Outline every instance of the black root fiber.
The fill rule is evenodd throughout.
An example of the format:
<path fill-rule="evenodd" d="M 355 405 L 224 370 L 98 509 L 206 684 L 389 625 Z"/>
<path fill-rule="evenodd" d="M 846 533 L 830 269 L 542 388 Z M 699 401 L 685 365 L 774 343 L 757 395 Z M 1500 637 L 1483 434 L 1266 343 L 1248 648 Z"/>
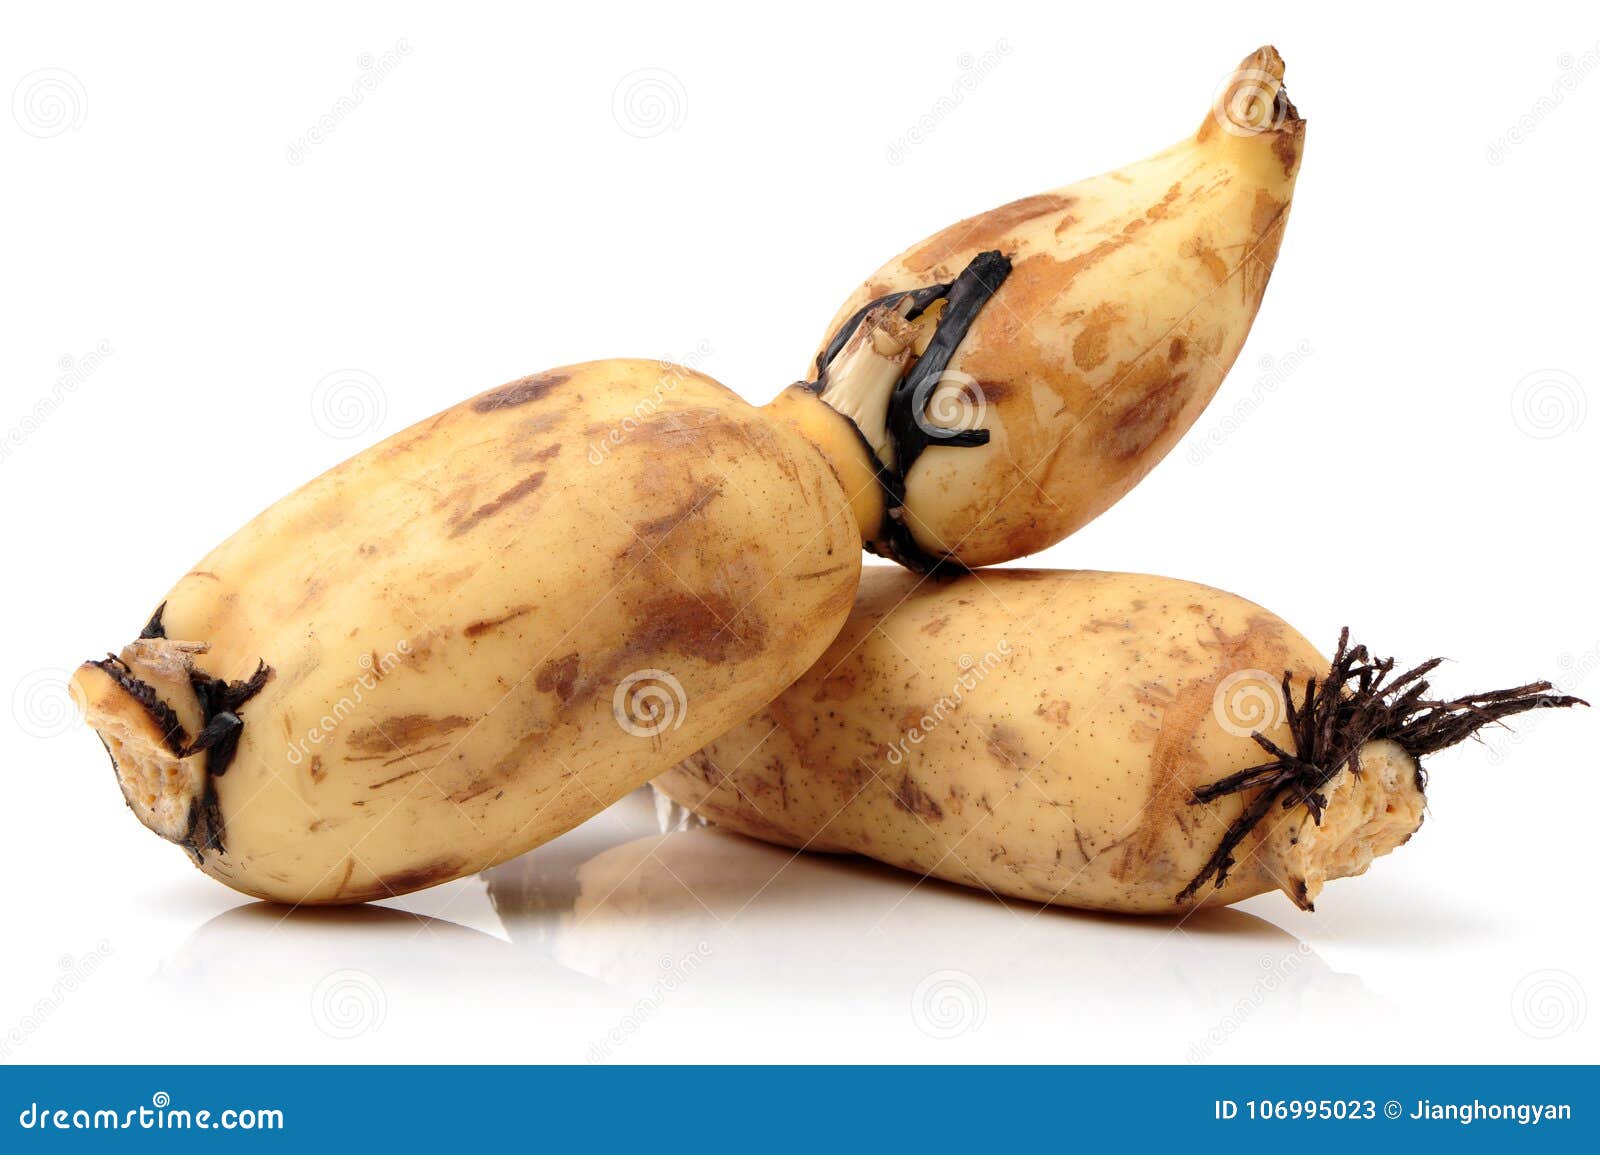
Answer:
<path fill-rule="evenodd" d="M 1205 866 L 1175 898 L 1179 904 L 1192 898 L 1211 879 L 1221 889 L 1235 863 L 1234 851 L 1274 809 L 1290 810 L 1303 805 L 1318 825 L 1327 804 L 1326 787 L 1347 765 L 1353 774 L 1361 774 L 1359 752 L 1367 741 L 1392 740 L 1418 761 L 1418 788 L 1425 785 L 1420 759 L 1475 735 L 1480 729 L 1529 710 L 1589 705 L 1580 698 L 1550 693 L 1553 687 L 1545 681 L 1448 700 L 1431 699 L 1426 677 L 1444 661 L 1437 657 L 1396 676 L 1394 658 L 1373 659 L 1365 646 L 1349 646 L 1349 628 L 1343 630 L 1328 674 L 1321 681 L 1310 679 L 1298 706 L 1292 693 L 1290 674 L 1284 673 L 1282 691 L 1294 750 L 1285 750 L 1257 731 L 1250 736 L 1272 758 L 1196 790 L 1191 804 L 1205 804 L 1230 794 L 1259 791 L 1229 827 Z"/>

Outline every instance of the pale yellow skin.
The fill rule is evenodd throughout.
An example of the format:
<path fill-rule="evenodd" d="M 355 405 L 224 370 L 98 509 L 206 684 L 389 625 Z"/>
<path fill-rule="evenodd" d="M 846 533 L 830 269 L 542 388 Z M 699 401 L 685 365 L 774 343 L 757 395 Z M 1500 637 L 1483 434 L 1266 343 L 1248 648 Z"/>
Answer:
<path fill-rule="evenodd" d="M 613 359 L 528 377 L 460 404 L 363 452 L 270 507 L 200 562 L 166 596 L 166 636 L 209 646 L 199 654 L 170 643 L 134 643 L 123 654 L 175 709 L 193 737 L 200 711 L 179 667 L 187 661 L 216 676 L 243 680 L 262 659 L 274 670 L 264 690 L 242 707 L 243 735 L 233 764 L 215 781 L 225 852 L 204 852 L 200 868 L 239 891 L 284 902 L 347 903 L 386 897 L 475 872 L 533 847 L 577 824 L 754 711 L 803 671 L 846 619 L 858 581 L 861 541 L 847 500 L 825 458 L 788 425 L 765 416 L 707 377 L 662 363 Z M 173 759 L 145 714 L 98 668 L 83 666 L 77 688 L 121 765 L 124 791 L 138 815 L 167 836 L 181 839 L 206 773 L 206 752 Z M 619 684 L 646 669 L 656 673 L 617 697 Z M 637 708 L 654 687 L 661 716 Z"/>
<path fill-rule="evenodd" d="M 1420 825 L 1423 801 L 1412 759 L 1392 743 L 1368 743 L 1359 779 L 1343 770 L 1331 785 L 1329 810 L 1319 831 L 1303 810 L 1276 812 L 1240 847 L 1228 885 L 1177 901 L 1244 804 L 1239 796 L 1193 806 L 1193 789 L 1267 759 L 1249 736 L 1252 727 L 1291 750 L 1277 679 L 1292 670 L 1297 701 L 1308 676 L 1326 673 L 1327 657 L 1282 620 L 1248 601 L 1207 587 L 1168 578 L 1082 571 L 991 570 L 946 582 L 922 579 L 897 568 L 868 566 L 852 619 L 821 660 L 773 703 L 655 781 L 668 796 L 718 825 L 783 845 L 861 855 L 1005 896 L 1107 911 L 1168 914 L 1280 888 L 1307 906 L 1325 879 L 1358 873 Z"/>
<path fill-rule="evenodd" d="M 1000 250 L 1014 269 L 968 333 L 925 417 L 933 427 L 989 429 L 990 441 L 979 448 L 930 447 L 912 466 L 906 484 L 907 521 L 919 547 L 931 556 L 952 556 L 970 568 L 1027 555 L 1063 539 L 1116 502 L 1167 454 L 1208 403 L 1245 343 L 1278 254 L 1300 163 L 1306 126 L 1286 100 L 1274 111 L 1284 63 L 1267 47 L 1242 62 L 1195 135 L 1138 163 L 971 217 L 913 246 L 866 279 L 829 323 L 823 342 L 864 303 L 890 293 L 951 280 L 982 250 Z"/>

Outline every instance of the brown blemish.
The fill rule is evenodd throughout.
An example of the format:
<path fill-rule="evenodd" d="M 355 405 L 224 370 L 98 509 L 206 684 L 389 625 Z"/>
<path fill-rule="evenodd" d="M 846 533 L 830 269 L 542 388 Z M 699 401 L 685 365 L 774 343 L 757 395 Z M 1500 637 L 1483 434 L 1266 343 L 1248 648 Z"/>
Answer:
<path fill-rule="evenodd" d="M 906 772 L 892 793 L 896 804 L 899 808 L 926 820 L 938 820 L 943 818 L 943 811 L 936 801 Z"/>
<path fill-rule="evenodd" d="M 1124 319 L 1123 309 L 1113 303 L 1100 303 L 1084 320 L 1083 327 L 1074 339 L 1072 350 L 1073 360 L 1077 367 L 1086 371 L 1092 370 L 1104 362 L 1109 354 L 1111 329 Z"/>
<path fill-rule="evenodd" d="M 528 613 L 533 609 L 533 605 L 521 605 L 496 618 L 476 620 L 463 628 L 463 636 L 470 638 L 476 638 L 495 629 L 509 621 L 513 620 Z"/>
<path fill-rule="evenodd" d="M 1064 727 L 1070 725 L 1071 705 L 1067 700 L 1055 699 L 1047 703 L 1040 704 L 1036 709 L 1035 713 L 1056 725 Z"/>
<path fill-rule="evenodd" d="M 368 789 L 373 790 L 377 790 L 415 775 L 421 773 L 421 768 L 413 768 L 391 777 L 369 785 Z"/>
<path fill-rule="evenodd" d="M 748 612 L 743 613 L 725 595 L 662 594 L 641 606 L 642 625 L 635 631 L 630 648 L 637 652 L 673 652 L 714 662 L 747 658 L 763 652 L 766 633 L 765 622 Z"/>
<path fill-rule="evenodd" d="M 1014 728 L 1005 722 L 994 723 L 985 744 L 987 752 L 998 761 L 1013 769 L 1022 769 L 1026 760 L 1022 735 Z"/>
<path fill-rule="evenodd" d="M 470 725 L 472 720 L 459 714 L 440 717 L 421 714 L 408 714 L 391 717 L 371 726 L 362 727 L 352 731 L 347 738 L 347 745 L 359 754 L 385 755 L 452 732 Z"/>
<path fill-rule="evenodd" d="M 472 402 L 472 409 L 479 413 L 487 413 L 539 401 L 547 394 L 570 379 L 570 373 L 546 373 L 521 378 L 484 394 Z"/>
<path fill-rule="evenodd" d="M 324 767 L 323 761 L 320 755 L 312 755 L 309 765 L 309 773 L 313 783 L 320 783 L 326 776 L 326 771 Z"/>
<path fill-rule="evenodd" d="M 1180 363 L 1187 354 L 1187 343 L 1182 336 L 1173 338 L 1169 346 L 1168 355 L 1169 361 L 1174 364 Z"/>
<path fill-rule="evenodd" d="M 545 662 L 536 673 L 535 686 L 541 693 L 554 693 L 560 701 L 565 702 L 571 698 L 579 669 L 580 659 L 578 652 L 571 652 L 560 658 Z"/>
<path fill-rule="evenodd" d="M 363 902 L 382 899 L 440 884 L 468 872 L 466 860 L 455 859 L 439 859 L 418 867 L 397 872 L 384 877 L 375 885 L 358 890 L 347 895 L 348 900 Z"/>
<path fill-rule="evenodd" d="M 528 476 L 490 501 L 482 505 L 460 520 L 452 519 L 453 525 L 451 537 L 458 537 L 466 533 L 488 518 L 495 516 L 541 487 L 547 475 L 545 471 L 540 471 Z"/>
<path fill-rule="evenodd" d="M 1114 426 L 1110 433 L 1112 457 L 1120 461 L 1137 460 L 1171 428 L 1182 409 L 1187 396 L 1184 386 L 1189 376 L 1184 372 L 1167 377 L 1165 366 L 1153 360 L 1150 364 L 1154 371 L 1146 370 L 1142 376 L 1159 378 L 1146 387 L 1116 414 Z"/>
<path fill-rule="evenodd" d="M 938 636 L 951 621 L 950 615 L 946 614 L 933 619 L 923 625 L 920 632 L 931 636 Z"/>
<path fill-rule="evenodd" d="M 1018 226 L 1042 216 L 1063 211 L 1075 202 L 1072 197 L 1052 193 L 1023 198 L 961 221 L 941 231 L 903 258 L 903 267 L 914 273 L 924 273 L 965 252 L 1002 247 L 1010 232 Z"/>

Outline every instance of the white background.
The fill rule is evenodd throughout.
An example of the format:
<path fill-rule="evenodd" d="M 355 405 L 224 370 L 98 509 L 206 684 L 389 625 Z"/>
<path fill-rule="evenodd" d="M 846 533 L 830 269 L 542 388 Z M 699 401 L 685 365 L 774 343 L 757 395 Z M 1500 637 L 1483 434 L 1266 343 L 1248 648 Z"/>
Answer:
<path fill-rule="evenodd" d="M 278 5 L 251 20 L 199 5 L 158 17 L 135 5 L 34 4 L 9 10 L 0 55 L 4 244 L 0 299 L 6 643 L 0 652 L 6 941 L 0 959 L 0 1055 L 6 1060 L 1293 1060 L 1596 1061 L 1600 1048 L 1593 856 L 1596 715 L 1545 715 L 1434 760 L 1429 821 L 1412 843 L 1301 915 L 1274 895 L 1181 927 L 1009 905 L 864 863 L 806 859 L 703 829 L 641 844 L 656 828 L 646 795 L 499 872 L 390 904 L 430 919 L 375 909 L 284 918 L 212 883 L 128 817 L 96 739 L 73 721 L 60 682 L 73 663 L 123 642 L 184 568 L 265 504 L 358 449 L 469 394 L 543 367 L 620 354 L 690 361 L 760 402 L 796 376 L 841 297 L 887 256 L 958 217 L 1138 158 L 1196 128 L 1221 77 L 1261 42 L 1277 44 L 1310 134 L 1292 220 L 1264 308 L 1236 369 L 1190 437 L 1118 508 L 1033 563 L 1171 573 L 1243 593 L 1330 644 L 1342 623 L 1401 660 L 1451 655 L 1439 688 L 1458 693 L 1543 676 L 1600 697 L 1600 613 L 1593 593 L 1600 345 L 1595 341 L 1600 24 L 1580 8 L 1520 4 L 1488 22 L 1348 4 L 1324 19 L 1291 6 L 1015 5 L 593 6 Z"/>

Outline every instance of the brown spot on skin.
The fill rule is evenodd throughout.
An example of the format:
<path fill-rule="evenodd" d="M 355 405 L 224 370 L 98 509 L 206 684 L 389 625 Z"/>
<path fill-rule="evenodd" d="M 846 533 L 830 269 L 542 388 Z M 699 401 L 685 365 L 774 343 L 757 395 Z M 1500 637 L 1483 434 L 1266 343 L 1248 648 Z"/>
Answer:
<path fill-rule="evenodd" d="M 936 234 L 917 249 L 906 255 L 902 263 L 912 273 L 924 273 L 966 252 L 1000 247 L 1014 228 L 1039 217 L 1064 211 L 1073 203 L 1073 198 L 1052 193 L 1027 197 L 960 221 Z"/>
<path fill-rule="evenodd" d="M 470 531 L 485 520 L 498 514 L 541 487 L 547 475 L 544 470 L 530 475 L 490 501 L 482 505 L 460 520 L 452 519 L 453 525 L 451 537 L 458 537 Z"/>
<path fill-rule="evenodd" d="M 335 897 L 341 896 L 349 882 L 354 870 L 355 862 L 354 857 L 347 857 L 345 860 L 345 865 L 343 873 L 339 883 L 334 892 Z"/>
<path fill-rule="evenodd" d="M 1006 723 L 995 723 L 986 742 L 986 749 L 990 755 L 1012 770 L 1025 768 L 1026 756 L 1023 746 L 1022 734 Z"/>
<path fill-rule="evenodd" d="M 371 790 L 376 790 L 387 786 L 413 776 L 421 772 L 421 768 L 414 768 L 375 783 L 370 784 L 368 788 Z"/>
<path fill-rule="evenodd" d="M 713 662 L 722 662 L 752 657 L 762 651 L 766 634 L 765 622 L 747 610 L 743 613 L 729 598 L 714 594 L 703 596 L 673 593 L 652 598 L 641 607 L 642 625 L 636 630 L 630 649 L 650 653 L 671 651 Z"/>
<path fill-rule="evenodd" d="M 1104 362 L 1109 354 L 1111 329 L 1125 317 L 1122 308 L 1110 303 L 1102 303 L 1095 308 L 1083 322 L 1083 327 L 1074 339 L 1072 351 L 1074 363 L 1081 369 L 1086 371 L 1094 369 Z"/>
<path fill-rule="evenodd" d="M 1299 157 L 1300 131 L 1297 125 L 1291 129 L 1273 133 L 1272 149 L 1282 165 L 1285 177 L 1290 176 Z"/>
<path fill-rule="evenodd" d="M 463 859 L 439 859 L 415 868 L 400 871 L 384 877 L 375 885 L 346 894 L 341 890 L 341 895 L 353 901 L 367 902 L 386 898 L 440 884 L 468 872 L 468 865 Z"/>
<path fill-rule="evenodd" d="M 943 818 L 943 812 L 938 803 L 906 772 L 893 791 L 895 802 L 898 807 L 925 820 L 938 820 Z"/>
<path fill-rule="evenodd" d="M 313 783 L 320 783 L 326 776 L 326 771 L 320 755 L 313 755 L 309 764 L 309 773 Z"/>
<path fill-rule="evenodd" d="M 572 652 L 560 658 L 545 662 L 536 673 L 535 686 L 540 692 L 547 693 L 553 692 L 562 703 L 571 699 L 579 668 L 580 658 L 578 653 Z"/>
<path fill-rule="evenodd" d="M 694 485 L 686 498 L 667 514 L 647 521 L 634 524 L 633 529 L 638 536 L 653 544 L 653 540 L 666 535 L 687 519 L 699 515 L 712 500 L 720 494 L 724 480 L 720 479 L 713 482 L 699 482 Z M 626 552 L 631 553 L 633 547 L 631 543 Z"/>
<path fill-rule="evenodd" d="M 1174 337 L 1169 345 L 1168 356 L 1169 361 L 1174 364 L 1180 363 L 1187 354 L 1187 344 L 1183 337 Z"/>
<path fill-rule="evenodd" d="M 437 717 L 421 714 L 409 714 L 388 718 L 374 725 L 361 727 L 352 731 L 347 738 L 347 745 L 354 751 L 362 754 L 385 755 L 452 732 L 470 725 L 472 719 L 459 715 Z"/>
<path fill-rule="evenodd" d="M 450 800 L 457 803 L 469 801 L 485 793 L 493 787 L 494 783 L 488 780 L 480 780 L 459 791 L 449 795 Z"/>
<path fill-rule="evenodd" d="M 823 569 L 795 575 L 795 580 L 807 581 L 837 573 L 847 568 L 844 564 Z"/>
<path fill-rule="evenodd" d="M 922 625 L 920 632 L 932 636 L 938 636 L 949 623 L 951 619 L 949 615 L 942 615 Z"/>
<path fill-rule="evenodd" d="M 1183 387 L 1189 377 L 1186 372 L 1167 377 L 1164 366 L 1157 362 L 1151 362 L 1161 377 L 1147 387 L 1117 413 L 1111 433 L 1111 456 L 1120 462 L 1139 459 L 1171 427 L 1181 411 L 1187 396 Z"/>
<path fill-rule="evenodd" d="M 571 375 L 563 373 L 546 373 L 521 378 L 484 394 L 472 402 L 472 409 L 479 413 L 489 413 L 538 401 L 552 390 L 569 380 Z"/>
<path fill-rule="evenodd" d="M 470 638 L 476 638 L 495 629 L 509 621 L 513 620 L 528 613 L 533 609 L 533 605 L 521 605 L 496 618 L 476 620 L 463 628 L 463 636 Z"/>
<path fill-rule="evenodd" d="M 1067 700 L 1055 699 L 1047 703 L 1043 703 L 1036 708 L 1036 714 L 1046 719 L 1055 725 L 1064 727 L 1070 725 L 1071 705 Z"/>

